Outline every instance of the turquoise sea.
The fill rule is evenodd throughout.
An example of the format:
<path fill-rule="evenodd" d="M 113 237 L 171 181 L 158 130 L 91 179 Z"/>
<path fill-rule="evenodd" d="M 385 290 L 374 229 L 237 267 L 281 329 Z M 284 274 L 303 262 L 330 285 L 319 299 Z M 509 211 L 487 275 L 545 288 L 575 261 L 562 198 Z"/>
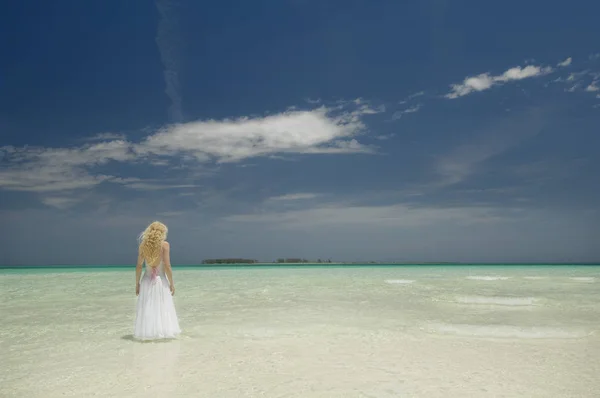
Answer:
<path fill-rule="evenodd" d="M 131 338 L 135 300 L 133 267 L 56 267 L 0 268 L 0 364 L 0 397 L 165 397 L 597 397 L 600 384 L 600 266 L 561 265 L 405 265 L 245 266 L 233 267 L 173 267 L 176 287 L 175 303 L 184 334 L 177 340 L 159 343 L 138 343 Z"/>

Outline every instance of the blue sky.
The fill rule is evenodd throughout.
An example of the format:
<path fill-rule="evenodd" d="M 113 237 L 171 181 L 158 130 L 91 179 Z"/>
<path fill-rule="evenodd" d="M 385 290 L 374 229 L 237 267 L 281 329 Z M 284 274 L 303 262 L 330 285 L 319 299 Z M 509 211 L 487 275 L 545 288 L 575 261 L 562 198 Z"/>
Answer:
<path fill-rule="evenodd" d="M 186 0 L 149 3 L 109 0 L 101 2 L 12 2 L 0 17 L 0 213 L 2 221 L 0 264 L 121 264 L 135 262 L 136 235 L 155 218 L 169 225 L 174 263 L 199 263 L 203 258 L 240 256 L 270 261 L 282 256 L 340 260 L 463 261 L 598 261 L 600 257 L 600 158 L 600 46 L 599 3 L 590 0 L 569 2 L 341 1 L 293 0 L 248 2 L 224 1 L 218 5 Z"/>

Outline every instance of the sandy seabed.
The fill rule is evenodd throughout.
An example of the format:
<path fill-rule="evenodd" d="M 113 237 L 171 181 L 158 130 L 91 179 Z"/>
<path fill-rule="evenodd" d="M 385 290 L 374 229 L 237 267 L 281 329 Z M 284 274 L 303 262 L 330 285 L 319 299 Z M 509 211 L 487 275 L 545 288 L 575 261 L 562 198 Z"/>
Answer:
<path fill-rule="evenodd" d="M 599 397 L 600 377 L 600 267 L 424 267 L 306 268 L 174 269 L 177 291 L 175 302 L 183 332 L 179 339 L 160 342 L 136 342 L 132 337 L 134 306 L 134 270 L 107 270 L 0 271 L 0 397 L 312 397 Z"/>

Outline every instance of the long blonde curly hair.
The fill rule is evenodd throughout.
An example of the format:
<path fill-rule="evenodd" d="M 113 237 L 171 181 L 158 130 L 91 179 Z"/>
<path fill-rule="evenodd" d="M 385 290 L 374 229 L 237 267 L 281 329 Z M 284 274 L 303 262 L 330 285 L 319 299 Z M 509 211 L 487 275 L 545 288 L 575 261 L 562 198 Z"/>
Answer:
<path fill-rule="evenodd" d="M 139 245 L 140 252 L 147 265 L 151 266 L 160 256 L 162 243 L 166 240 L 168 229 L 166 225 L 158 221 L 154 221 L 143 231 L 139 237 L 140 247 Z"/>

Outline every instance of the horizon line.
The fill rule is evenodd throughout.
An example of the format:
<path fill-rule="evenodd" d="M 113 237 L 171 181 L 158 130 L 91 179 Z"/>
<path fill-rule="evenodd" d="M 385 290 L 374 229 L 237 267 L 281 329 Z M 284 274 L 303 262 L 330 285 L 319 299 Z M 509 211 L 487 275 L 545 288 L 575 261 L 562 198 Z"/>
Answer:
<path fill-rule="evenodd" d="M 179 267 L 198 268 L 239 267 L 250 267 L 273 266 L 279 267 L 294 266 L 319 266 L 323 267 L 340 266 L 373 266 L 382 265 L 399 266 L 403 265 L 408 266 L 412 265 L 417 266 L 437 266 L 450 266 L 454 265 L 471 266 L 501 265 L 512 266 L 552 265 L 573 266 L 600 266 L 600 261 L 592 262 L 490 262 L 476 262 L 471 261 L 457 262 L 409 262 L 405 261 L 397 262 L 378 262 L 374 261 L 368 262 L 336 262 L 332 261 L 331 263 L 325 262 L 320 263 L 316 262 L 290 263 L 265 262 L 247 263 L 194 264 L 182 264 L 172 265 L 174 269 Z M 13 264 L 11 265 L 0 265 L 0 269 L 37 268 L 112 268 L 135 268 L 135 264 Z"/>

